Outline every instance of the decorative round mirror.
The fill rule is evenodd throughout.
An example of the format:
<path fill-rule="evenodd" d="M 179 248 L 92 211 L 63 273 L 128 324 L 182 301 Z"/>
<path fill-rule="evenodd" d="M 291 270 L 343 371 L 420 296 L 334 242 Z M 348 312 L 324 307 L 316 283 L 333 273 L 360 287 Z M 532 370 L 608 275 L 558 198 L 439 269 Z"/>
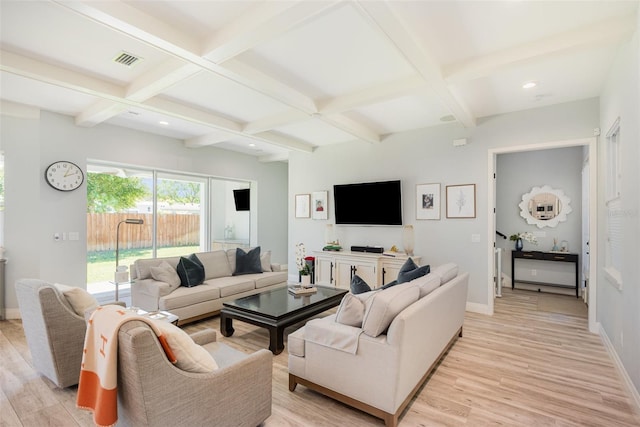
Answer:
<path fill-rule="evenodd" d="M 520 209 L 520 215 L 526 220 L 528 224 L 535 224 L 538 228 L 549 227 L 556 227 L 558 223 L 566 221 L 566 217 L 572 210 L 569 199 L 562 190 L 554 189 L 547 185 L 540 187 L 533 187 L 531 191 L 522 196 L 522 200 L 519 205 Z"/>

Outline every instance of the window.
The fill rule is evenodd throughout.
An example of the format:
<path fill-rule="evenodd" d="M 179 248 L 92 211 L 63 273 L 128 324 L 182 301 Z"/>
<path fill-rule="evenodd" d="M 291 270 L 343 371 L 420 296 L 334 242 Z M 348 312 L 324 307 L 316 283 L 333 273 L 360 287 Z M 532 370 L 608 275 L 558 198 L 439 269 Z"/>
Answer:
<path fill-rule="evenodd" d="M 621 152 L 620 122 L 619 117 L 614 123 L 606 136 L 606 182 L 607 232 L 605 266 L 605 275 L 608 281 L 615 287 L 620 290 L 622 289 L 621 271 L 622 249 L 622 243 L 623 233 L 622 229 L 623 215 L 621 199 L 621 170 L 620 166 Z"/>
<path fill-rule="evenodd" d="M 250 182 L 229 180 L 198 175 L 172 173 L 104 163 L 88 163 L 87 184 L 87 287 L 91 293 L 112 292 L 116 260 L 116 243 L 118 247 L 118 265 L 129 266 L 137 259 L 145 258 L 179 256 L 207 250 L 248 247 L 250 242 L 251 217 L 249 211 L 235 211 L 233 189 L 251 188 Z M 122 223 L 128 219 L 142 219 L 144 224 Z M 115 231 L 121 222 L 118 237 Z M 129 288 L 125 283 L 120 289 Z"/>

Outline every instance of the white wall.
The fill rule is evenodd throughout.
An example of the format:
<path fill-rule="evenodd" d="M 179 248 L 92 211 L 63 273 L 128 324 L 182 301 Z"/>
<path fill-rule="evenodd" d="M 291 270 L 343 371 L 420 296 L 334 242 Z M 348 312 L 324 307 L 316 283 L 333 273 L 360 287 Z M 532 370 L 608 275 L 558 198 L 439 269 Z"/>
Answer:
<path fill-rule="evenodd" d="M 598 183 L 598 215 L 600 219 L 598 229 L 599 243 L 598 250 L 600 254 L 598 269 L 597 318 L 603 332 L 613 347 L 635 387 L 637 400 L 640 386 L 640 252 L 638 245 L 640 238 L 640 103 L 640 43 L 637 31 L 632 41 L 621 48 L 612 64 L 609 76 L 601 97 L 600 110 L 602 133 L 598 165 L 602 178 Z M 605 204 L 605 185 L 604 174 L 606 166 L 605 135 L 619 116 L 620 126 L 622 169 L 621 196 L 622 207 L 621 212 L 607 212 Z M 608 214 L 621 215 L 623 231 L 622 290 L 617 289 L 608 282 L 603 273 L 606 249 L 606 223 L 605 219 Z M 640 10 L 637 15 L 640 29 Z"/>
<path fill-rule="evenodd" d="M 71 160 L 86 170 L 87 159 L 116 162 L 171 171 L 199 173 L 257 182 L 258 200 L 257 242 L 266 249 L 272 250 L 272 261 L 287 262 L 287 165 L 281 162 L 261 163 L 257 158 L 214 148 L 188 149 L 178 140 L 108 125 L 85 128 L 75 126 L 73 117 L 27 109 L 25 115 L 18 109 L 4 108 L 1 118 L 1 148 L 5 155 L 5 245 L 7 258 L 5 300 L 7 317 L 18 317 L 17 304 L 13 285 L 19 277 L 32 277 L 86 287 L 86 196 L 85 185 L 79 190 L 68 193 L 52 190 L 43 179 L 46 166 L 57 160 Z M 80 233 L 80 241 L 53 242 L 53 233 L 75 231 Z"/>
<path fill-rule="evenodd" d="M 497 178 L 496 183 L 496 229 L 508 236 L 522 232 L 532 232 L 537 234 L 537 246 L 525 241 L 523 249 L 547 251 L 553 248 L 553 239 L 557 238 L 558 244 L 564 240 L 568 241 L 570 253 L 581 253 L 582 204 L 581 174 L 584 147 L 570 147 L 566 148 L 501 154 L 497 156 L 496 167 Z M 535 225 L 530 225 L 520 215 L 519 204 L 522 200 L 522 195 L 531 191 L 532 187 L 547 185 L 563 192 L 569 198 L 572 211 L 568 215 L 566 221 L 558 223 L 556 227 L 539 228 Z M 518 279 L 563 284 L 575 286 L 575 269 L 573 264 L 518 260 L 516 266 Z M 497 247 L 507 249 L 503 258 L 503 271 L 511 277 L 511 252 L 514 248 L 514 241 L 497 238 Z M 532 268 L 537 270 L 536 277 L 531 274 Z"/>
<path fill-rule="evenodd" d="M 487 153 L 488 149 L 552 141 L 592 137 L 594 128 L 599 126 L 597 99 L 587 100 L 481 119 L 475 128 L 469 130 L 453 124 L 393 135 L 378 144 L 358 142 L 321 147 L 313 153 L 291 153 L 289 164 L 289 270 L 295 272 L 295 261 L 292 247 L 298 242 L 304 242 L 308 251 L 321 249 L 324 243 L 324 225 L 335 221 L 333 210 L 333 184 L 341 183 L 402 179 L 403 188 L 404 223 L 414 225 L 416 232 L 415 253 L 422 256 L 423 264 L 437 265 L 449 261 L 457 262 L 462 270 L 470 272 L 468 302 L 480 306 L 487 306 L 488 297 L 487 270 L 488 261 L 487 240 L 495 237 L 487 235 L 488 211 L 486 182 L 488 174 Z M 401 248 L 401 229 L 397 227 L 368 227 L 338 226 L 337 233 L 343 246 L 375 244 L 388 248 L 395 244 Z M 445 185 L 476 184 L 477 194 L 477 215 L 475 219 L 446 219 L 444 209 L 445 199 L 444 195 Z M 415 219 L 415 186 L 422 183 L 442 183 L 442 208 L 440 221 Z M 329 190 L 329 220 L 295 219 L 293 213 L 294 194 Z M 469 145 L 453 148 L 452 140 L 464 137 L 469 138 Z M 480 243 L 471 243 L 471 234 L 480 234 Z"/>

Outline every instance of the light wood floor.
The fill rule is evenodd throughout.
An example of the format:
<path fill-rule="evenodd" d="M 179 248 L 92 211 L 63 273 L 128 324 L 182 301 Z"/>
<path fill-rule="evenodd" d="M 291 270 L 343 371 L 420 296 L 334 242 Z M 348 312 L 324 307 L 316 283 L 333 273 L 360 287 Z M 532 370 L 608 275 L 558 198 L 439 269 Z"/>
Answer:
<path fill-rule="evenodd" d="M 586 307 L 574 297 L 504 289 L 502 298 L 496 300 L 494 317 L 467 312 L 464 328 L 464 336 L 458 340 L 400 418 L 400 426 L 486 426 L 640 426 L 640 416 L 635 413 L 628 395 L 599 337 L 587 331 Z M 92 426 L 90 413 L 75 408 L 75 388 L 60 390 L 33 371 L 20 320 L 0 321 L 0 426 Z M 383 426 L 382 421 L 331 400 L 300 386 L 292 393 L 288 391 L 287 349 L 273 359 L 273 415 L 264 423 L 265 427 L 296 426 Z M 235 335 L 227 339 L 218 333 L 219 340 L 248 353 L 268 346 L 268 336 L 265 330 L 234 321 Z M 219 317 L 185 326 L 189 333 L 209 326 L 219 331 Z M 542 301 L 549 298 L 559 298 L 556 302 Z"/>

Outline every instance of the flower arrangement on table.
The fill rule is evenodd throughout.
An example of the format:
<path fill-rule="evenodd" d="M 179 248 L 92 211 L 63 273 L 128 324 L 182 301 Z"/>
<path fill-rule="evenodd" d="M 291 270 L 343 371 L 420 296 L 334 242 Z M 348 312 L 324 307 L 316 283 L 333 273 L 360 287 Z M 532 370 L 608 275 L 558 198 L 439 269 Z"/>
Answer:
<path fill-rule="evenodd" d="M 516 242 L 516 250 L 521 251 L 523 246 L 522 243 L 523 239 L 524 240 L 535 245 L 537 245 L 537 238 L 530 232 L 521 232 L 523 233 L 518 233 L 510 235 L 510 240 Z"/>
<path fill-rule="evenodd" d="M 300 275 L 303 276 L 310 275 L 311 273 L 310 267 L 306 261 L 306 251 L 305 247 L 303 243 L 297 243 L 296 246 L 296 264 Z"/>

